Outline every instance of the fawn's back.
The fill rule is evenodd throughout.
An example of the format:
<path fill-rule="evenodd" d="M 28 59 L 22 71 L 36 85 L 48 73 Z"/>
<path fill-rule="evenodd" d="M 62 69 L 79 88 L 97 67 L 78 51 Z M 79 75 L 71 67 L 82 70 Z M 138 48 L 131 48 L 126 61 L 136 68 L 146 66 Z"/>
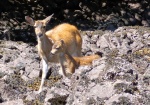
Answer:
<path fill-rule="evenodd" d="M 53 28 L 52 30 L 48 31 L 45 33 L 47 37 L 48 36 L 51 40 L 53 40 L 54 42 L 61 39 L 65 42 L 67 49 L 72 56 L 81 56 L 82 40 L 82 39 L 78 30 L 76 27 L 67 23 L 62 23 L 64 24 L 61 24 Z"/>

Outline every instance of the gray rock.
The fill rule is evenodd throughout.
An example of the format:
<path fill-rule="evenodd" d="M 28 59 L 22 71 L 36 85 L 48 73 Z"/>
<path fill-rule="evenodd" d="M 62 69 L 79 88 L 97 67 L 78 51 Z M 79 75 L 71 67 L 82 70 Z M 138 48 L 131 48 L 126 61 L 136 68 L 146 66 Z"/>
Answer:
<path fill-rule="evenodd" d="M 22 99 L 16 99 L 18 100 L 14 100 L 1 103 L 1 105 L 24 105 L 24 104 Z"/>
<path fill-rule="evenodd" d="M 4 54 L 1 54 L 0 59 L 0 71 L 5 74 L 0 79 L 0 93 L 2 93 L 0 96 L 0 102 L 2 99 L 2 104 L 13 103 L 20 102 L 21 105 L 23 100 L 23 104 L 32 104 L 36 103 L 48 105 L 112 105 L 119 105 L 123 104 L 132 105 L 149 105 L 150 95 L 150 78 L 149 47 L 150 43 L 149 38 L 150 32 L 144 27 L 121 27 L 111 32 L 105 31 L 104 34 L 99 33 L 91 34 L 95 32 L 86 32 L 89 33 L 81 37 L 83 38 L 82 53 L 84 55 L 88 55 L 93 54 L 97 52 L 102 52 L 103 54 L 102 58 L 93 61 L 91 65 L 85 66 L 81 66 L 77 69 L 73 75 L 67 78 L 58 79 L 58 72 L 61 67 L 57 64 L 50 64 L 50 69 L 51 73 L 50 77 L 46 79 L 43 90 L 40 94 L 36 94 L 40 84 L 39 73 L 42 68 L 39 56 L 38 56 L 36 48 L 27 44 L 22 42 L 20 44 L 19 42 L 5 41 L 3 46 L 3 50 Z"/>

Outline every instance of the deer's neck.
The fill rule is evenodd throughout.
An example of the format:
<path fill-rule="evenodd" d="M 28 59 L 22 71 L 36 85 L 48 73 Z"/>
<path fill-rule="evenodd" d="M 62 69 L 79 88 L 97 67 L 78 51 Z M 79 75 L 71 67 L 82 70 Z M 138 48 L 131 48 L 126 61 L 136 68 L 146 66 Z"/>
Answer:
<path fill-rule="evenodd" d="M 41 57 L 44 58 L 46 57 L 48 59 L 50 51 L 51 51 L 52 47 L 52 43 L 45 34 L 44 36 L 43 34 L 42 38 L 38 38 L 38 51 Z"/>
<path fill-rule="evenodd" d="M 38 45 L 41 49 L 45 50 L 43 49 L 47 46 L 45 45 L 48 44 L 48 37 L 47 39 L 45 35 L 43 35 L 42 38 L 38 38 L 40 37 L 36 38 L 38 39 Z"/>

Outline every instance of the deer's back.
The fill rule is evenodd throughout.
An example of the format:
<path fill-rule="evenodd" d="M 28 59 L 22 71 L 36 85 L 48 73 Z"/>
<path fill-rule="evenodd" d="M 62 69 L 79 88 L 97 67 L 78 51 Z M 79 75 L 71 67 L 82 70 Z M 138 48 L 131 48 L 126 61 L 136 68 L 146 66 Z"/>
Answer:
<path fill-rule="evenodd" d="M 68 52 L 73 56 L 79 56 L 81 55 L 82 39 L 80 34 L 77 28 L 73 25 L 71 25 L 67 23 L 62 23 L 64 24 L 61 24 L 55 27 L 49 31 L 46 32 L 46 35 L 54 41 L 54 42 L 61 39 L 65 42 Z"/>

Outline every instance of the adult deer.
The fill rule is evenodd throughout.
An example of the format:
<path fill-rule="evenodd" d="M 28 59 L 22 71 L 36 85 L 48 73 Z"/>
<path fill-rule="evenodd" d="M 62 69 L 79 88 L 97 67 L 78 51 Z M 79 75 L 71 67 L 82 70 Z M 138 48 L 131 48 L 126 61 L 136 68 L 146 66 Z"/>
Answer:
<path fill-rule="evenodd" d="M 46 76 L 46 75 L 48 71 L 48 62 L 59 62 L 59 55 L 57 54 L 52 57 L 50 56 L 50 52 L 52 48 L 53 44 L 52 41 L 54 42 L 61 39 L 63 40 L 67 47 L 68 52 L 73 56 L 81 56 L 82 39 L 80 34 L 77 28 L 73 25 L 67 24 L 69 23 L 64 23 L 59 25 L 48 31 L 46 31 L 46 26 L 50 20 L 52 18 L 53 14 L 42 20 L 38 20 L 34 21 L 31 17 L 27 16 L 25 16 L 25 20 L 32 26 L 34 27 L 36 36 L 37 36 L 38 46 L 37 44 L 38 52 L 42 60 L 43 69 L 42 70 L 42 77 L 40 87 L 38 92 L 39 94 L 42 90 Z M 62 69 L 62 72 L 64 76 L 66 76 L 66 72 Z"/>

